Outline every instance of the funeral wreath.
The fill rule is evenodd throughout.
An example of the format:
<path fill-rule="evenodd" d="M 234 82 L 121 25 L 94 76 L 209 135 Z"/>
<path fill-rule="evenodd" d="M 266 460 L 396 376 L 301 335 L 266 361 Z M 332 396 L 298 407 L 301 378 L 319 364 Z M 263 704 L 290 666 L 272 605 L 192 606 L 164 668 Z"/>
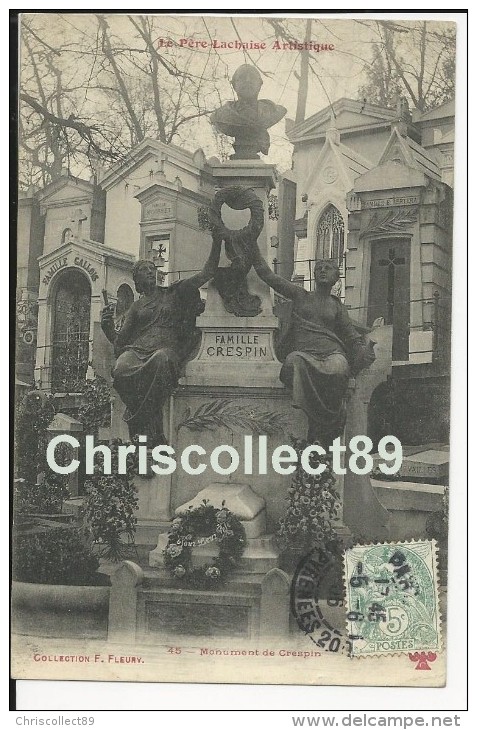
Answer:
<path fill-rule="evenodd" d="M 212 588 L 223 581 L 231 571 L 237 566 L 245 546 L 245 531 L 237 517 L 223 505 L 218 509 L 204 500 L 202 504 L 195 508 L 190 507 L 188 511 L 173 521 L 168 537 L 168 542 L 164 551 L 164 564 L 174 578 L 197 588 Z M 192 560 L 193 548 L 214 543 L 218 545 L 218 555 L 211 562 L 195 568 Z"/>

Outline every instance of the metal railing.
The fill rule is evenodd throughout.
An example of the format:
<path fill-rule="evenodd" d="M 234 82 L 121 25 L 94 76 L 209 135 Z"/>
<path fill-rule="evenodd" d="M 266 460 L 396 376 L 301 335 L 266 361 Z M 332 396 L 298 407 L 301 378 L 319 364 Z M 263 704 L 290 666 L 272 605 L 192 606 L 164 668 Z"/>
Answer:
<path fill-rule="evenodd" d="M 412 341 L 417 338 L 410 338 L 411 344 L 407 352 L 403 354 L 402 360 L 412 359 L 419 355 L 423 360 L 427 354 L 431 360 L 443 364 L 450 363 L 451 309 L 451 295 L 443 295 L 436 291 L 432 297 L 426 298 L 399 300 L 399 295 L 393 303 L 394 307 L 402 304 L 409 305 L 411 310 L 417 306 L 422 310 L 418 315 L 412 314 L 411 319 L 421 320 L 416 324 L 409 322 L 406 329 L 409 333 L 416 332 L 432 332 L 431 343 L 428 349 L 421 347 L 413 349 Z M 317 259 L 294 259 L 293 264 L 293 272 L 298 268 L 306 271 L 304 275 L 299 275 L 292 278 L 294 283 L 308 290 L 314 290 L 314 267 Z M 368 306 L 358 307 L 347 307 L 351 317 L 363 325 L 368 325 Z M 200 270 L 182 270 L 167 272 L 164 281 L 164 285 L 169 285 L 175 281 L 191 276 Z M 341 291 L 339 295 L 346 306 L 345 289 L 345 282 L 346 260 L 344 256 L 340 269 Z M 276 258 L 272 263 L 275 273 L 283 275 L 283 269 L 290 270 L 291 262 L 279 262 Z M 279 295 L 275 293 L 275 301 L 280 302 L 284 299 Z M 383 314 L 384 324 L 394 324 L 386 321 L 386 316 Z"/>
<path fill-rule="evenodd" d="M 67 334 L 57 338 L 52 344 L 51 387 L 52 392 L 68 392 L 77 382 L 85 379 L 88 367 L 89 359 L 89 331 L 87 332 L 78 332 Z"/>
<path fill-rule="evenodd" d="M 54 394 L 70 394 L 75 392 L 75 386 L 85 380 L 90 362 L 90 356 L 92 341 L 89 337 L 89 333 L 84 333 L 85 339 L 80 338 L 81 333 L 77 333 L 78 337 L 58 340 L 48 345 L 37 345 L 36 351 L 46 352 L 46 356 L 39 358 L 44 361 L 36 366 L 41 372 L 41 381 L 39 385 L 41 390 L 46 390 Z"/>
<path fill-rule="evenodd" d="M 412 342 L 417 338 L 409 337 L 411 346 L 403 359 L 413 360 L 413 356 L 429 356 L 429 360 L 444 365 L 450 362 L 451 313 L 451 295 L 443 295 L 436 291 L 432 297 L 399 301 L 398 293 L 394 305 L 404 304 L 410 307 L 411 315 L 407 328 L 409 334 L 416 332 L 431 332 L 429 346 L 413 349 Z M 75 333 L 73 337 L 44 346 L 51 349 L 50 356 L 45 359 L 45 365 L 40 368 L 51 392 L 69 393 L 74 384 L 86 376 L 91 342 L 85 333 Z M 298 264 L 306 271 L 306 275 L 294 279 L 295 283 L 310 290 L 314 287 L 314 268 L 316 259 L 302 259 L 293 261 L 294 272 Z M 192 276 L 200 269 L 182 269 L 164 273 L 163 285 L 168 286 L 174 282 Z M 351 318 L 363 325 L 368 325 L 368 306 L 347 306 Z M 346 263 L 344 259 L 340 268 L 342 284 L 341 298 L 346 305 L 344 280 Z M 281 262 L 274 260 L 273 265 L 275 272 L 280 274 L 280 269 L 286 265 L 289 271 L 291 262 Z M 275 294 L 276 303 L 284 300 L 280 295 Z M 394 324 L 387 321 L 383 314 L 384 324 Z"/>
<path fill-rule="evenodd" d="M 419 348 L 414 350 L 411 343 L 407 354 L 411 360 L 414 355 L 432 355 L 432 362 L 438 361 L 442 364 L 450 362 L 451 332 L 451 299 L 450 295 L 445 296 L 436 291 L 432 297 L 415 299 L 403 300 L 396 299 L 393 303 L 396 307 L 403 304 L 411 306 L 417 305 L 422 315 L 422 320 L 418 323 L 413 324 L 409 322 L 407 326 L 408 333 L 427 332 L 431 333 L 429 349 Z M 368 306 L 356 307 L 346 307 L 351 317 L 361 323 L 366 324 L 368 317 Z M 387 317 L 383 316 L 384 324 L 394 324 L 386 321 Z"/>

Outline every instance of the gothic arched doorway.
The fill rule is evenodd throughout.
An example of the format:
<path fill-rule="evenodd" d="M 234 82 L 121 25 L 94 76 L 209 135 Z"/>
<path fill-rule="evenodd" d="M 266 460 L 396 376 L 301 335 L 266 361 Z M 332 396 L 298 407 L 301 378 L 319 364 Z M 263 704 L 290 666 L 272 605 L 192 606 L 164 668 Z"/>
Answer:
<path fill-rule="evenodd" d="M 90 325 L 91 288 L 88 280 L 83 274 L 73 268 L 62 274 L 57 283 L 53 303 L 53 318 L 51 372 L 51 392 L 65 393 L 74 391 L 75 384 L 85 379 L 88 368 Z"/>
<path fill-rule="evenodd" d="M 340 267 L 342 267 L 344 251 L 344 221 L 342 215 L 334 205 L 329 204 L 324 210 L 319 219 L 317 229 L 317 236 L 316 259 L 333 259 L 337 261 Z"/>

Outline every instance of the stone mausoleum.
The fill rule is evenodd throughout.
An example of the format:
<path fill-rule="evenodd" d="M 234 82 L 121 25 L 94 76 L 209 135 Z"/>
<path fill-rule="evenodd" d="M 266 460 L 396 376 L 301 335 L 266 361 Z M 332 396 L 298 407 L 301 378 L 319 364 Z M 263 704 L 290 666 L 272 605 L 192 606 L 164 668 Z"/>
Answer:
<path fill-rule="evenodd" d="M 341 278 L 337 290 L 354 320 L 368 326 L 377 320 L 392 329 L 391 366 L 388 378 L 372 393 L 368 415 L 368 433 L 375 439 L 386 430 L 397 435 L 411 450 L 425 443 L 448 444 L 452 252 L 454 105 L 452 101 L 425 113 L 414 111 L 411 115 L 406 104 L 400 101 L 395 109 L 383 108 L 349 99 L 340 100 L 287 131 L 294 148 L 292 169 L 284 174 L 282 182 L 283 209 L 296 211 L 293 229 L 284 221 L 280 221 L 281 233 L 276 265 L 279 272 L 310 287 L 313 262 L 319 256 L 332 256 L 340 262 Z M 294 267 L 286 253 L 294 245 Z M 427 471 L 442 475 L 441 466 Z M 436 455 L 436 461 L 448 460 L 442 455 Z"/>

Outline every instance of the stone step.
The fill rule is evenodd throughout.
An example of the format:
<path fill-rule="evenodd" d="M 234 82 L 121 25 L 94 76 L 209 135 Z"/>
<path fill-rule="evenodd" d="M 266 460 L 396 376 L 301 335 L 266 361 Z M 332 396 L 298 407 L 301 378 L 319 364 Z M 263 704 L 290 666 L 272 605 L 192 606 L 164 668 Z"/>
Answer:
<path fill-rule="evenodd" d="M 157 544 L 158 533 L 168 533 L 171 525 L 171 521 L 147 520 L 138 520 L 138 522 L 136 527 L 135 540 L 136 545 L 141 546 L 148 546 L 151 548 Z"/>
<path fill-rule="evenodd" d="M 225 590 L 236 593 L 245 593 L 251 595 L 256 595 L 259 590 L 264 577 L 263 573 L 247 573 L 239 570 L 235 570 L 229 574 L 223 586 Z M 177 588 L 181 586 L 177 579 L 172 578 L 168 570 L 163 567 L 149 568 L 151 567 L 143 567 L 145 586 L 148 590 L 154 590 L 157 586 L 163 588 L 166 586 Z M 103 568 L 102 572 L 107 573 L 107 569 Z M 191 588 L 189 590 L 196 590 Z"/>
<path fill-rule="evenodd" d="M 388 481 L 376 479 L 371 479 L 371 484 L 380 502 L 388 511 L 390 515 L 390 532 L 394 539 L 402 540 L 417 539 L 425 539 L 429 538 L 428 528 L 429 518 L 432 514 L 439 513 L 444 507 L 444 495 L 446 487 L 440 484 L 429 484 L 424 482 L 402 481 Z"/>
<path fill-rule="evenodd" d="M 426 481 L 426 479 L 438 479 L 447 478 L 449 474 L 449 452 L 430 449 L 416 454 L 404 457 L 400 470 L 401 476 Z"/>
<path fill-rule="evenodd" d="M 444 449 L 428 448 L 422 447 L 418 450 L 411 449 L 412 453 L 405 453 L 402 464 L 399 470 L 399 476 L 405 479 L 411 479 L 425 482 L 431 479 L 434 481 L 446 480 L 449 474 L 449 451 Z M 375 467 L 378 467 L 379 463 L 387 463 L 377 454 L 372 454 Z"/>

